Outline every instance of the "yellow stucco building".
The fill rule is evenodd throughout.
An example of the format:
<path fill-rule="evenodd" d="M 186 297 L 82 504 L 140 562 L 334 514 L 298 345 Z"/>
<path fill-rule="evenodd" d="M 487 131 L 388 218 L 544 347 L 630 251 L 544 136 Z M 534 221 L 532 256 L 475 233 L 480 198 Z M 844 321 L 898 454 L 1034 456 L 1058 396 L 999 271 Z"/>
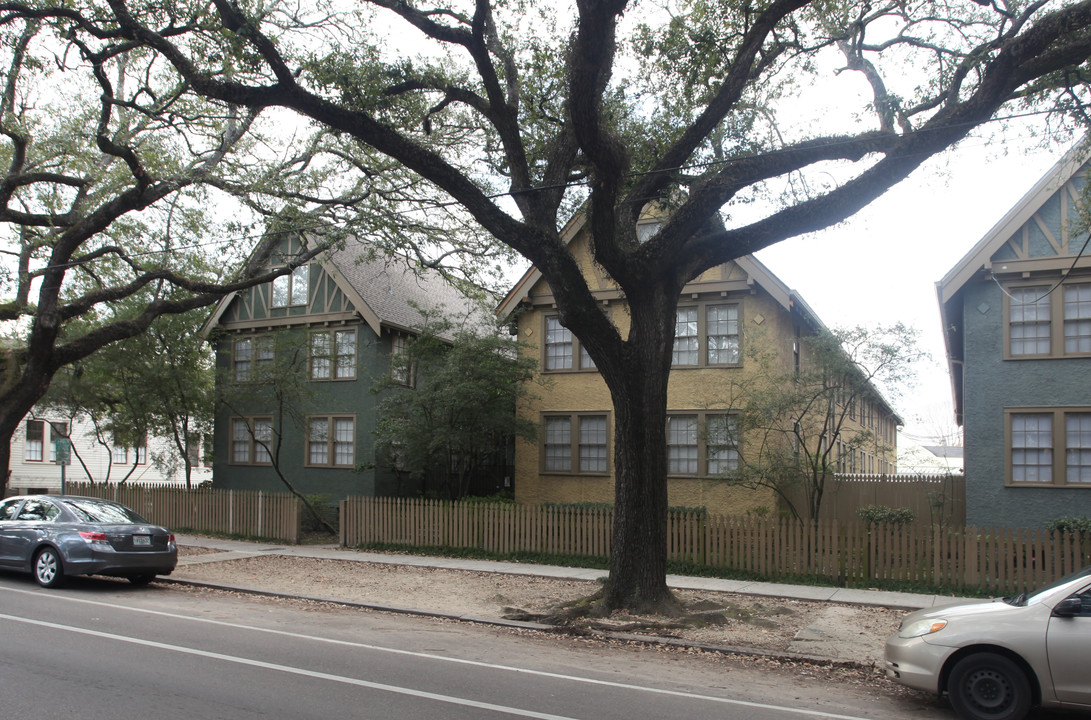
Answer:
<path fill-rule="evenodd" d="M 778 510 L 779 502 L 773 490 L 743 488 L 724 481 L 747 450 L 747 438 L 729 442 L 734 427 L 733 388 L 757 371 L 753 343 L 785 373 L 807 361 L 802 337 L 816 332 L 822 325 L 805 304 L 754 257 L 748 256 L 710 270 L 685 287 L 678 306 L 673 366 L 669 386 L 667 423 L 669 503 L 671 507 L 702 508 L 713 514 L 734 515 Z M 551 290 L 538 271 L 531 268 L 498 306 L 499 315 L 511 318 L 525 351 L 538 357 L 541 380 L 517 412 L 539 424 L 537 442 L 517 441 L 515 456 L 515 498 L 520 504 L 614 503 L 612 402 L 606 385 L 577 338 L 559 323 Z M 874 435 L 884 441 L 869 448 L 839 448 L 838 469 L 854 472 L 894 472 L 896 415 L 876 395 L 871 407 L 860 407 L 859 420 L 874 424 Z M 568 245 L 577 258 L 596 298 L 623 337 L 628 333 L 629 316 L 624 296 L 591 260 L 588 235 L 578 217 L 566 229 Z M 647 230 L 654 232 L 655 221 L 647 221 Z"/>

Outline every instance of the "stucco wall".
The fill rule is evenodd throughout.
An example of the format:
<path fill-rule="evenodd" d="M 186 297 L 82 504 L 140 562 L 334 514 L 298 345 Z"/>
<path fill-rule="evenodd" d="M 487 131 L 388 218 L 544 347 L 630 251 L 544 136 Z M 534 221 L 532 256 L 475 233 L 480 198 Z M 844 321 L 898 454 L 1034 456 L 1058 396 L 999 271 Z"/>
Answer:
<path fill-rule="evenodd" d="M 1003 360 L 1003 300 L 1001 288 L 990 280 L 966 285 L 963 317 L 965 341 L 964 429 L 967 523 L 971 525 L 1038 528 L 1047 520 L 1067 515 L 1091 515 L 1091 488 L 1035 487 L 1005 487 L 1005 408 L 1091 406 L 1091 363 L 1087 359 Z"/>

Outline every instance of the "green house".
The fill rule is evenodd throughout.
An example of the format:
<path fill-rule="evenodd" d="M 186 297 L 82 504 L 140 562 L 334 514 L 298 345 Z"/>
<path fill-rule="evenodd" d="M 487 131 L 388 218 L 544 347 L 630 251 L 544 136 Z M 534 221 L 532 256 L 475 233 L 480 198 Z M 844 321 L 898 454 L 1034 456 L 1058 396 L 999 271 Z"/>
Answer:
<path fill-rule="evenodd" d="M 387 377 L 409 385 L 413 375 L 398 361 L 399 350 L 422 323 L 422 311 L 439 311 L 449 316 L 473 313 L 471 302 L 437 274 L 410 267 L 408 259 L 385 255 L 369 244 L 349 238 L 344 247 L 330 250 L 272 282 L 224 297 L 204 327 L 216 350 L 218 398 L 214 434 L 213 486 L 225 489 L 285 491 L 282 476 L 303 494 L 324 494 L 334 501 L 349 496 L 395 496 L 416 494 L 420 489 L 377 457 L 373 445 L 376 411 L 381 395 L 374 390 Z M 276 267 L 298 252 L 307 239 L 293 235 L 277 243 L 267 243 L 262 255 L 251 260 L 265 267 Z"/>

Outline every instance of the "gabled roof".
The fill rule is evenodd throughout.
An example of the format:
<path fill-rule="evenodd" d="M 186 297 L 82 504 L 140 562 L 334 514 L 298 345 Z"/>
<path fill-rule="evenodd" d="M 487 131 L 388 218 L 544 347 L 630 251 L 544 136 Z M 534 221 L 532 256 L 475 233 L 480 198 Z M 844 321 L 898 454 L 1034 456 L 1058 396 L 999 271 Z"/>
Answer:
<path fill-rule="evenodd" d="M 825 327 L 796 291 L 789 288 L 766 267 L 751 254 L 734 260 L 735 264 L 747 274 L 749 284 L 757 283 L 786 310 L 799 313 L 803 319 L 817 329 L 825 329 Z M 519 304 L 528 298 L 532 289 L 542 278 L 542 272 L 532 265 L 515 284 L 498 306 L 496 312 L 499 317 L 507 317 L 517 308 Z M 570 244 L 586 223 L 586 214 L 578 213 L 561 232 L 561 239 L 566 245 Z"/>
<path fill-rule="evenodd" d="M 1004 215 L 1001 219 L 936 285 L 941 305 L 945 303 L 967 283 L 979 270 L 990 267 L 990 258 L 1010 239 L 1012 235 L 1031 219 L 1035 213 L 1056 191 L 1078 173 L 1091 156 L 1091 142 L 1082 141 L 1068 151 L 1030 190 L 1021 200 Z"/>
<path fill-rule="evenodd" d="M 476 312 L 475 304 L 434 270 L 411 267 L 409 258 L 391 255 L 367 242 L 349 237 L 342 248 L 333 248 L 319 255 L 316 261 L 351 302 L 355 310 L 376 335 L 380 335 L 383 327 L 396 330 L 414 331 L 422 325 L 422 316 L 419 310 L 441 309 L 447 315 L 467 316 Z M 233 292 L 222 299 L 202 329 L 206 333 L 214 327 L 236 298 Z M 298 320 L 306 322 L 305 315 Z"/>
<path fill-rule="evenodd" d="M 992 259 L 1017 232 L 1033 219 L 1036 213 L 1067 183 L 1082 170 L 1091 157 L 1091 141 L 1085 137 L 1078 142 L 1048 171 L 1036 183 L 974 246 L 936 285 L 943 333 L 952 388 L 956 421 L 962 425 L 962 413 L 964 338 L 961 323 L 956 321 L 962 313 L 962 289 L 983 271 L 992 271 Z"/>

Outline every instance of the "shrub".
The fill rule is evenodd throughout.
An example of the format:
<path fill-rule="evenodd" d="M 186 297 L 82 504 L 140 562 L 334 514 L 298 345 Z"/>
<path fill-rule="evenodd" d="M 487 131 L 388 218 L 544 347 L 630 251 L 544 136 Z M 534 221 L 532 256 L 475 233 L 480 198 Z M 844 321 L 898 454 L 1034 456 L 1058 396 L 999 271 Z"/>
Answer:
<path fill-rule="evenodd" d="M 1083 534 L 1091 533 L 1091 518 L 1087 517 L 1065 516 L 1046 521 L 1044 524 L 1045 528 L 1052 532 L 1059 531 L 1069 533 L 1079 532 Z"/>
<path fill-rule="evenodd" d="M 858 508 L 857 513 L 869 527 L 873 525 L 882 525 L 903 526 L 913 522 L 916 518 L 915 513 L 908 508 L 893 508 L 881 505 L 871 505 Z"/>

